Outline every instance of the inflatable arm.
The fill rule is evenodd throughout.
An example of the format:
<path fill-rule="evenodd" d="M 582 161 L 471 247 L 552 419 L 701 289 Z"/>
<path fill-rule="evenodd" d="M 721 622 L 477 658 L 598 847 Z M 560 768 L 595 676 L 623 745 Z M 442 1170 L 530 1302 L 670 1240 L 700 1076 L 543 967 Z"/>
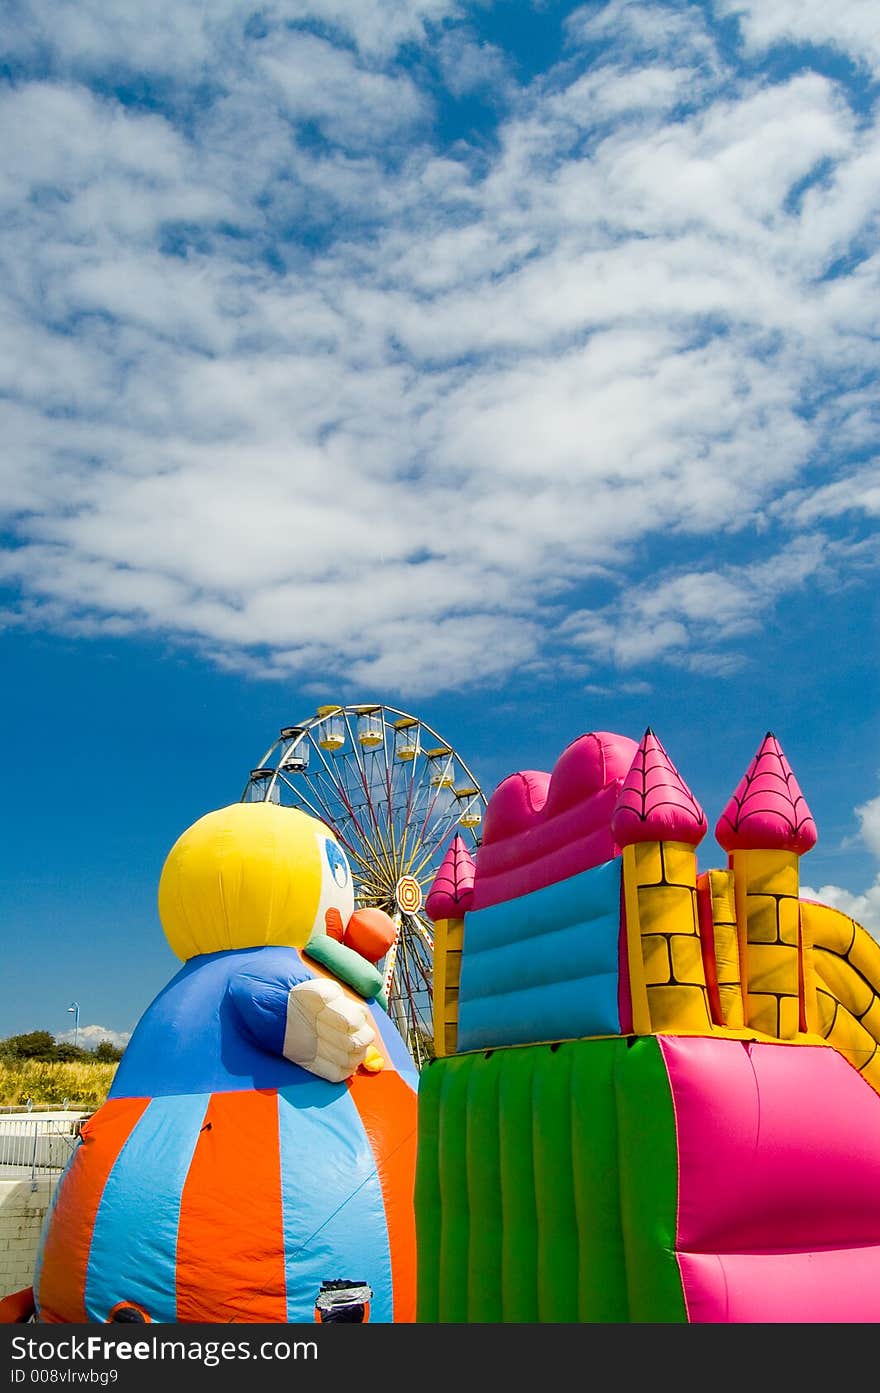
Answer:
<path fill-rule="evenodd" d="M 322 977 L 294 983 L 287 979 L 261 979 L 250 973 L 241 973 L 231 979 L 227 991 L 231 1001 L 251 1036 L 267 1052 L 274 1053 L 331 1082 L 341 1082 L 350 1077 L 366 1059 L 376 1037 L 366 1003 L 354 1000 L 337 981 Z"/>

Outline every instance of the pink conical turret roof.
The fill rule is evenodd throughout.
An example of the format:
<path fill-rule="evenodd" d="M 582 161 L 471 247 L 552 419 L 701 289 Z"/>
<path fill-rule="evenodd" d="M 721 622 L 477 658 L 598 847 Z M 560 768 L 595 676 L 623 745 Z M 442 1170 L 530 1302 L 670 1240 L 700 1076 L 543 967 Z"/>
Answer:
<path fill-rule="evenodd" d="M 706 833 L 708 824 L 702 808 L 670 760 L 663 746 L 649 727 L 642 738 L 612 813 L 611 827 L 616 843 L 622 847 L 640 842 L 666 840 L 677 841 L 696 846 Z"/>
<path fill-rule="evenodd" d="M 456 834 L 441 864 L 425 902 L 425 910 L 429 918 L 435 922 L 441 919 L 462 918 L 472 902 L 475 871 L 475 863 L 460 834 Z"/>
<path fill-rule="evenodd" d="M 716 839 L 724 850 L 730 852 L 740 849 L 779 849 L 802 854 L 812 848 L 817 840 L 817 830 L 810 811 L 782 749 L 772 732 L 768 732 L 747 770 L 725 808 L 715 828 Z"/>

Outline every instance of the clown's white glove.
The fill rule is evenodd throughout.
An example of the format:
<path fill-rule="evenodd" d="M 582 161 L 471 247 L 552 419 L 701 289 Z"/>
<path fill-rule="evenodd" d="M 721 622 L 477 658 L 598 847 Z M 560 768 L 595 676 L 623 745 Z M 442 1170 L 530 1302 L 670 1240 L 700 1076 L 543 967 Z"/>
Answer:
<path fill-rule="evenodd" d="M 294 985 L 289 993 L 283 1051 L 286 1058 L 313 1073 L 331 1082 L 341 1082 L 350 1077 L 363 1062 L 376 1037 L 369 1011 L 365 1005 L 350 998 L 338 983 L 326 978 L 316 978 Z"/>

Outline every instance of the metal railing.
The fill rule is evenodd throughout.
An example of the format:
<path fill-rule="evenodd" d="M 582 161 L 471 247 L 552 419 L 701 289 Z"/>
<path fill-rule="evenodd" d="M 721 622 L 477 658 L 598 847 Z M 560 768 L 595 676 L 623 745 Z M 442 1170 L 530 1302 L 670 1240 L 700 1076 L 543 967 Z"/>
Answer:
<path fill-rule="evenodd" d="M 31 1109 L 26 1106 L 17 1109 L 4 1107 L 0 1112 L 0 1179 L 30 1178 L 32 1189 L 42 1177 L 59 1177 L 77 1144 L 81 1129 L 90 1114 L 85 1111 L 47 1108 Z"/>

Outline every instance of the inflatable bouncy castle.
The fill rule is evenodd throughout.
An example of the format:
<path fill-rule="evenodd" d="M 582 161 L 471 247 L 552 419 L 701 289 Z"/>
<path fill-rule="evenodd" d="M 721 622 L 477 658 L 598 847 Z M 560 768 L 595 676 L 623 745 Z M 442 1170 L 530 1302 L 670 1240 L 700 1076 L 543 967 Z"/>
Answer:
<path fill-rule="evenodd" d="M 475 857 L 455 838 L 425 904 L 435 924 L 434 996 L 435 1058 L 420 1075 L 417 1173 L 418 1319 L 424 1322 L 877 1322 L 880 1316 L 880 946 L 863 928 L 838 910 L 799 898 L 799 861 L 817 841 L 813 819 L 779 742 L 768 733 L 714 828 L 727 865 L 701 870 L 695 853 L 708 828 L 703 810 L 651 729 L 640 742 L 606 731 L 582 735 L 562 753 L 551 773 L 523 771 L 503 780 L 489 801 Z"/>
<path fill-rule="evenodd" d="M 43 1232 L 33 1292 L 36 1319 L 42 1322 L 307 1322 L 329 1319 L 403 1323 L 415 1319 L 415 1230 L 412 1198 L 416 1153 L 416 1076 L 409 1053 L 384 1008 L 381 962 L 398 930 L 381 910 L 355 910 L 350 865 L 331 829 L 303 812 L 267 803 L 240 803 L 206 814 L 178 839 L 165 862 L 159 885 L 159 911 L 166 936 L 184 966 L 145 1011 L 118 1067 L 108 1099 L 89 1120 L 58 1187 Z"/>

